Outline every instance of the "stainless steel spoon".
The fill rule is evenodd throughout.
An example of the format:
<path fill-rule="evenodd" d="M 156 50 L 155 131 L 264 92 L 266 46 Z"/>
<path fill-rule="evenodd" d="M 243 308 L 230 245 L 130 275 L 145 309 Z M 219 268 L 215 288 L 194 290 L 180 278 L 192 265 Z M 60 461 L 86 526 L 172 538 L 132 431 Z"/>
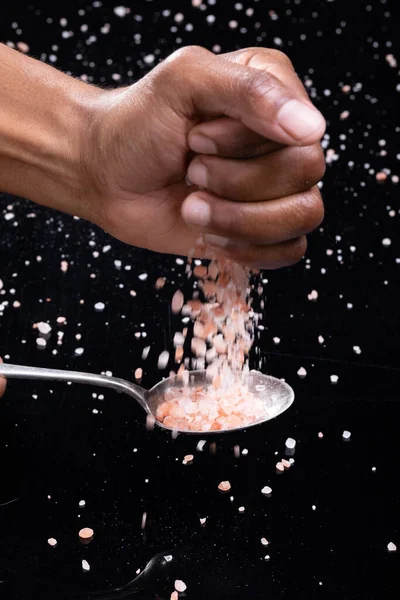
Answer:
<path fill-rule="evenodd" d="M 119 378 L 82 372 L 6 364 L 0 364 L 0 376 L 7 378 L 73 382 L 78 383 L 95 385 L 111 389 L 131 396 L 140 404 L 147 414 L 154 417 L 158 426 L 171 431 L 172 429 L 165 426 L 156 419 L 157 408 L 164 400 L 164 393 L 172 387 L 177 388 L 183 387 L 183 382 L 175 377 L 170 377 L 161 381 L 148 391 L 138 385 Z M 267 410 L 267 416 L 261 420 L 250 424 L 248 426 L 216 431 L 198 431 L 178 430 L 178 432 L 204 435 L 216 433 L 220 434 L 229 431 L 238 431 L 267 421 L 280 415 L 290 407 L 294 400 L 294 393 L 291 387 L 281 380 L 260 373 L 252 370 L 248 375 L 247 383 L 250 392 L 263 399 Z M 189 379 L 189 386 L 201 387 L 209 385 L 205 371 L 191 371 Z"/>

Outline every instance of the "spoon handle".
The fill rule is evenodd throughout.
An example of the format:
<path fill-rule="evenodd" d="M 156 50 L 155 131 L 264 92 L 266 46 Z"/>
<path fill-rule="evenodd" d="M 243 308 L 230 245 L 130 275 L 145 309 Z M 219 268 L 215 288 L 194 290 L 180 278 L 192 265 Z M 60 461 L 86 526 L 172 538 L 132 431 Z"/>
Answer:
<path fill-rule="evenodd" d="M 58 381 L 64 381 L 85 384 L 97 385 L 103 387 L 115 390 L 119 392 L 125 393 L 137 400 L 147 413 L 150 413 L 145 397 L 146 393 L 145 389 L 137 385 L 122 379 L 113 377 L 89 373 L 74 371 L 35 367 L 7 364 L 0 364 L 0 376 L 7 378 Z"/>

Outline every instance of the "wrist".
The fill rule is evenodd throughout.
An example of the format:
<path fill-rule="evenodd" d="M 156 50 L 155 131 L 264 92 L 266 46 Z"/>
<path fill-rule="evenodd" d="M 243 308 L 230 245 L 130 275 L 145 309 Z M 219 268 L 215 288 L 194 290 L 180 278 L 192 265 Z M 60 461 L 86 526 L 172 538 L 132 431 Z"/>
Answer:
<path fill-rule="evenodd" d="M 90 184 L 86 182 L 88 157 L 84 153 L 84 141 L 92 122 L 96 100 L 103 91 L 66 75 L 47 65 L 18 53 L 4 46 L 0 46 L 0 75 L 5 84 L 0 91 L 0 190 L 29 199 L 43 205 L 86 218 L 92 210 L 90 198 Z"/>

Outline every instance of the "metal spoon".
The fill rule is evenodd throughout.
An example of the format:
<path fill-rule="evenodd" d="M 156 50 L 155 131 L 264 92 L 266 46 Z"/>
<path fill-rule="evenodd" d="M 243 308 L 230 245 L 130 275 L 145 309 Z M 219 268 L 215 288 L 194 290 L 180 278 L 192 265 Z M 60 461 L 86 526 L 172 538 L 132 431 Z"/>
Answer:
<path fill-rule="evenodd" d="M 119 378 L 81 372 L 6 364 L 0 364 L 0 376 L 7 378 L 61 381 L 96 385 L 114 390 L 131 396 L 140 404 L 147 414 L 154 417 L 158 426 L 171 431 L 172 429 L 165 426 L 156 419 L 157 408 L 164 400 L 164 393 L 172 387 L 179 388 L 184 386 L 183 382 L 175 376 L 162 380 L 148 391 L 138 385 Z M 183 433 L 198 433 L 204 434 L 222 433 L 229 431 L 238 431 L 267 421 L 280 415 L 290 407 L 294 400 L 294 393 L 291 387 L 281 380 L 260 373 L 252 370 L 247 377 L 248 390 L 255 395 L 264 399 L 268 415 L 261 420 L 243 427 L 214 431 L 199 431 L 177 430 Z M 199 387 L 209 385 L 206 375 L 206 371 L 190 371 L 189 386 Z"/>

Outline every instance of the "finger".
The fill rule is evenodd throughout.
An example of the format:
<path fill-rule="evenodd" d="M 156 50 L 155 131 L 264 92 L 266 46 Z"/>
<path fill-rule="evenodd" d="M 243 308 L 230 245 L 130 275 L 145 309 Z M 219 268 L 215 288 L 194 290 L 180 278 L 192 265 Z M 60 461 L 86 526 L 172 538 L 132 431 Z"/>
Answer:
<path fill-rule="evenodd" d="M 321 180 L 325 170 L 325 162 L 323 152 L 320 144 L 306 147 L 287 147 L 263 156 L 245 160 L 239 160 L 223 158 L 216 156 L 197 155 L 190 164 L 187 175 L 191 182 L 222 198 L 243 202 L 252 202 L 286 197 L 309 189 Z"/>
<path fill-rule="evenodd" d="M 292 63 L 288 56 L 282 52 L 274 49 L 253 47 L 255 48 L 248 48 L 220 55 L 225 60 L 260 70 L 269 72 L 274 75 L 286 85 L 295 90 L 297 94 L 305 100 L 308 104 L 312 104 L 308 94 L 304 86 L 295 71 Z"/>
<path fill-rule="evenodd" d="M 2 377 L 0 377 L 0 397 L 2 397 L 5 392 L 7 383 L 6 379 Z M 4 363 L 3 362 L 3 361 L 0 356 L 0 364 Z"/>
<path fill-rule="evenodd" d="M 255 132 L 251 130 L 240 122 L 228 117 L 223 117 L 207 121 L 195 126 L 188 134 L 188 142 L 190 149 L 197 153 L 217 155 L 222 157 L 239 158 L 248 158 L 262 155 L 273 151 L 282 147 L 282 144 L 269 140 Z"/>
<path fill-rule="evenodd" d="M 199 230 L 204 234 L 211 234 L 220 238 L 212 240 L 214 245 L 218 242 L 223 249 L 231 239 L 256 244 L 273 244 L 303 236 L 319 226 L 322 221 L 324 213 L 323 201 L 317 186 L 306 192 L 275 200 L 256 202 L 234 202 L 219 197 L 204 191 L 197 191 L 189 195 L 185 200 L 182 206 L 181 213 L 184 220 L 188 225 Z"/>
<path fill-rule="evenodd" d="M 307 247 L 307 241 L 304 236 L 297 239 L 284 242 L 278 244 L 266 245 L 240 244 L 233 242 L 224 248 L 217 246 L 213 246 L 210 241 L 205 248 L 205 256 L 209 258 L 225 258 L 253 269 L 262 269 L 271 270 L 289 266 L 297 263 L 304 257 Z"/>
<path fill-rule="evenodd" d="M 189 118 L 193 119 L 196 115 L 217 116 L 225 115 L 240 121 L 250 129 L 267 138 L 286 145 L 309 145 L 320 140 L 325 130 L 325 121 L 320 112 L 304 100 L 304 96 L 289 87 L 268 71 L 262 70 L 231 62 L 214 55 L 203 48 L 187 47 L 174 53 L 152 72 L 162 88 L 164 100 L 178 112 L 184 113 Z"/>

